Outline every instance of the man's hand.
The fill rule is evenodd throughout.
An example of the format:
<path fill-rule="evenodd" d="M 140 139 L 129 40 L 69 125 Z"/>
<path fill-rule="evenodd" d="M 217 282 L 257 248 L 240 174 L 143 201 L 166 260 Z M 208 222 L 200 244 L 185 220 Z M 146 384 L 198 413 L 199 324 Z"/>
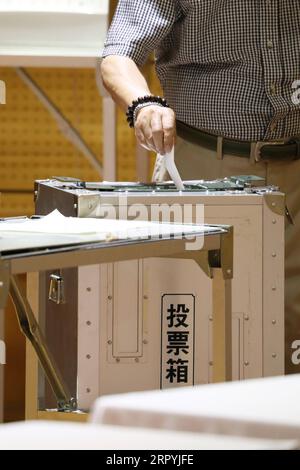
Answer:
<path fill-rule="evenodd" d="M 101 73 L 104 85 L 114 99 L 122 108 L 125 113 L 129 105 L 140 96 L 152 95 L 145 79 L 132 59 L 122 56 L 116 56 L 112 55 L 107 57 L 102 61 L 101 68 Z M 172 109 L 154 105 L 142 108 L 138 112 L 135 127 L 136 136 L 139 143 L 145 148 L 154 151 L 163 155 L 171 151 L 175 143 L 176 135 L 176 127 L 175 114 Z"/>
<path fill-rule="evenodd" d="M 153 105 L 154 106 L 143 107 L 138 113 L 135 125 L 135 131 L 137 140 L 146 149 L 151 150 L 162 155 L 170 152 L 175 144 L 176 136 L 176 125 L 175 114 L 172 109 Z"/>

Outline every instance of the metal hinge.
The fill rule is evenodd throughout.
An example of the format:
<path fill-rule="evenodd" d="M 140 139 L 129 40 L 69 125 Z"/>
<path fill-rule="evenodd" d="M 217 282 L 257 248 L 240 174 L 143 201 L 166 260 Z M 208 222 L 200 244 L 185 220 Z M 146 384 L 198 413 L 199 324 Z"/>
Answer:
<path fill-rule="evenodd" d="M 65 294 L 64 284 L 64 280 L 62 276 L 60 275 L 55 274 L 51 274 L 50 277 L 49 300 L 57 304 L 57 305 L 64 304 L 66 303 Z"/>

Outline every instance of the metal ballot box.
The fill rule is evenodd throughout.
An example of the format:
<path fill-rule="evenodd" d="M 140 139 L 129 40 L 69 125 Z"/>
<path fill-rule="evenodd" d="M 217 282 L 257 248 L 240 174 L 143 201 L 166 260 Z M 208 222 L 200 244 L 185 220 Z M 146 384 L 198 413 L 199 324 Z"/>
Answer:
<path fill-rule="evenodd" d="M 174 259 L 148 259 L 81 268 L 72 271 L 50 272 L 40 280 L 40 311 L 44 311 L 47 322 L 46 332 L 53 350 L 58 350 L 61 369 L 68 375 L 70 364 L 64 363 L 63 352 L 73 348 L 78 339 L 78 384 L 79 405 L 87 409 L 98 395 L 213 382 L 214 355 L 212 344 L 212 331 L 214 320 L 211 280 L 191 261 Z M 135 218 L 139 212 L 139 218 L 161 220 L 161 210 L 171 208 L 171 219 L 179 222 L 185 208 L 191 219 L 184 222 L 197 222 L 197 210 L 204 207 L 204 221 L 208 224 L 223 224 L 234 226 L 234 265 L 232 331 L 233 345 L 233 379 L 241 379 L 284 374 L 284 195 L 276 188 L 263 186 L 263 181 L 255 177 L 235 177 L 213 182 L 187 182 L 185 191 L 179 192 L 169 183 L 150 185 L 127 183 L 85 183 L 68 178 L 35 182 L 36 215 L 44 215 L 57 208 L 63 215 L 83 217 Z M 69 331 L 78 331 L 78 338 L 61 335 L 61 322 L 70 324 Z M 186 351 L 179 353 L 185 329 L 192 332 Z M 192 370 L 186 371 L 184 360 L 188 352 Z M 167 338 L 178 348 L 168 349 Z M 171 337 L 177 324 L 179 335 Z M 186 325 L 187 311 L 192 312 Z M 122 364 L 122 368 L 116 369 L 116 364 Z M 51 301 L 47 299 L 49 288 Z"/>

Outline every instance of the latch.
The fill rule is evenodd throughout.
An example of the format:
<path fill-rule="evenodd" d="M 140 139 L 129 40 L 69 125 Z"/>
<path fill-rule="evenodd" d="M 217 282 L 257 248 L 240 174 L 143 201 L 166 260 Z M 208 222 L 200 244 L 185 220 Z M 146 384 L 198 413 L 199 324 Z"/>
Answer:
<path fill-rule="evenodd" d="M 66 302 L 65 297 L 64 280 L 62 276 L 60 275 L 55 274 L 51 274 L 50 277 L 49 300 L 57 304 L 58 305 L 67 303 Z"/>

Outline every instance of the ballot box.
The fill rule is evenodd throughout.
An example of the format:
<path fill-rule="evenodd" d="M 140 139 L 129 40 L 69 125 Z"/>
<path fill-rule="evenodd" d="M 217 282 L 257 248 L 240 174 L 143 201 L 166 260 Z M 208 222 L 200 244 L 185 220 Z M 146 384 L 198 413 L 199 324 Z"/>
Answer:
<path fill-rule="evenodd" d="M 47 339 L 58 355 L 57 360 L 71 382 L 74 378 L 72 367 L 65 359 L 67 349 L 77 353 L 78 380 L 70 386 L 77 387 L 80 407 L 88 409 L 95 398 L 101 395 L 207 383 L 218 380 L 214 368 L 216 356 L 212 342 L 212 335 L 215 319 L 211 280 L 192 260 L 172 259 L 146 259 L 46 273 L 39 278 L 39 304 L 45 318 Z M 35 182 L 36 215 L 44 215 L 56 209 L 65 215 L 78 217 L 139 218 L 146 220 L 163 220 L 167 217 L 176 222 L 198 223 L 203 217 L 206 224 L 226 224 L 234 227 L 234 267 L 232 309 L 232 371 L 235 380 L 284 374 L 284 223 L 285 211 L 284 196 L 276 187 L 264 187 L 264 181 L 257 177 L 242 176 L 210 182 L 198 181 L 185 182 L 185 190 L 179 193 L 171 183 L 145 185 L 137 183 L 87 183 L 67 178 Z M 67 332 L 62 337 L 62 325 L 68 325 Z M 222 302 L 221 293 L 215 292 L 215 296 Z"/>

